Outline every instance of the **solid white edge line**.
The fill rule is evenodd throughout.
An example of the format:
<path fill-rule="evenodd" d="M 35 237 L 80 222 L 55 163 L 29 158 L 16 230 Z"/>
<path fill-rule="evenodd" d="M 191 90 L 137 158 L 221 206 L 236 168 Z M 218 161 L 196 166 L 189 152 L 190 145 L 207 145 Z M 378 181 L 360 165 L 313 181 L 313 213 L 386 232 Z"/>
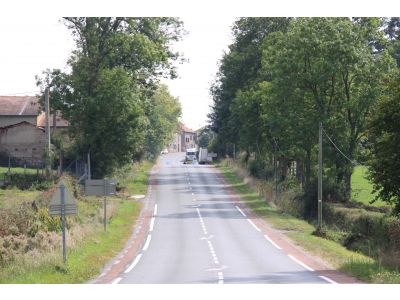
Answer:
<path fill-rule="evenodd" d="M 157 204 L 155 204 L 154 211 L 153 215 L 156 216 L 157 214 L 157 208 L 158 208 Z"/>
<path fill-rule="evenodd" d="M 321 275 L 320 277 L 319 275 L 319 277 L 332 284 L 338 284 L 338 283 L 331 279 L 327 277 Z"/>
<path fill-rule="evenodd" d="M 123 272 L 125 273 L 129 273 L 136 265 L 139 261 L 142 255 L 143 254 L 139 254 L 135 259 L 131 265 Z"/>
<path fill-rule="evenodd" d="M 149 230 L 150 232 L 153 231 L 155 219 L 153 216 L 150 223 L 150 227 Z"/>
<path fill-rule="evenodd" d="M 314 272 L 314 269 L 311 268 L 294 257 L 292 255 L 288 254 L 288 257 L 292 258 L 291 259 L 299 264 L 305 268 L 312 272 Z"/>
<path fill-rule="evenodd" d="M 260 232 L 261 230 L 249 219 L 246 220 L 256 229 L 256 230 Z"/>
<path fill-rule="evenodd" d="M 111 284 L 118 284 L 122 279 L 122 277 L 120 277 L 116 278 L 115 280 L 113 280 Z"/>
<path fill-rule="evenodd" d="M 282 248 L 280 247 L 274 242 L 266 235 L 263 236 L 274 246 L 279 250 L 282 250 Z"/>
<path fill-rule="evenodd" d="M 246 217 L 245 213 L 237 206 L 235 206 L 240 213 L 245 217 Z"/>
<path fill-rule="evenodd" d="M 146 241 L 144 246 L 142 250 L 145 251 L 148 249 L 150 241 L 151 241 L 151 234 L 149 234 Z"/>

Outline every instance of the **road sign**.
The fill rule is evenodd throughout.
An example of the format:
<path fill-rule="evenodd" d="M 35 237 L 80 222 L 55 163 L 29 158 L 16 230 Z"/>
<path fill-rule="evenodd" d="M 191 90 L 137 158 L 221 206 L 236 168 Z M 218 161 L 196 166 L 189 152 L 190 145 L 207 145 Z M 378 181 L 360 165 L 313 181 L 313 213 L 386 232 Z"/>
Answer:
<path fill-rule="evenodd" d="M 214 158 L 217 157 L 217 153 L 208 153 L 208 157 L 209 156 Z"/>
<path fill-rule="evenodd" d="M 86 180 L 85 183 L 85 194 L 88 195 L 104 196 L 115 195 L 116 193 L 116 183 L 115 179 L 101 179 L 97 180 Z"/>
<path fill-rule="evenodd" d="M 49 214 L 52 216 L 61 216 L 62 212 L 61 186 L 64 186 L 64 214 L 67 215 L 76 215 L 77 211 L 77 205 L 75 200 L 73 196 L 66 186 L 65 185 L 63 181 L 61 181 L 59 186 L 56 191 L 53 195 L 50 202 L 49 209 Z"/>

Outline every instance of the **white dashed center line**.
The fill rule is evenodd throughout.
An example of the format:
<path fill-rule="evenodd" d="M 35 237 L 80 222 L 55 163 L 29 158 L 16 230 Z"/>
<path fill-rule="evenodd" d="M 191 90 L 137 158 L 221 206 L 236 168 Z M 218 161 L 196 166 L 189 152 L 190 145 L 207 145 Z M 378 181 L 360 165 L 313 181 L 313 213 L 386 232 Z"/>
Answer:
<path fill-rule="evenodd" d="M 224 283 L 224 279 L 223 274 L 222 272 L 218 272 L 218 284 L 223 284 Z"/>

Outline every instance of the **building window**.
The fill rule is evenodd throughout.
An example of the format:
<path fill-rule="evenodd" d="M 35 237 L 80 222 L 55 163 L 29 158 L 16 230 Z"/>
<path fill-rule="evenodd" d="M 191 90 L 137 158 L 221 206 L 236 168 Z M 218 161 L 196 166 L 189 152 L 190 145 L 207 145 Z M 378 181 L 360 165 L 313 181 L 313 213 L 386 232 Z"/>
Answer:
<path fill-rule="evenodd" d="M 186 137 L 186 143 L 189 143 L 189 139 L 190 138 Z"/>

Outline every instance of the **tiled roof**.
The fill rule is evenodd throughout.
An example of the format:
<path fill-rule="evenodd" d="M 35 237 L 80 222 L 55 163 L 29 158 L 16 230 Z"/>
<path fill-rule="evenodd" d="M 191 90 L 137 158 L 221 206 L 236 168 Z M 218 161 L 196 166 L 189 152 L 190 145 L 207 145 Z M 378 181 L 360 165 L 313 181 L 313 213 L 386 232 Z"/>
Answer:
<path fill-rule="evenodd" d="M 67 127 L 69 126 L 69 122 L 66 120 L 61 118 L 59 113 L 57 113 L 56 116 L 56 127 Z M 40 127 L 45 127 L 46 125 L 45 113 L 43 111 L 37 118 L 37 126 Z M 50 118 L 50 127 L 53 127 L 53 115 L 50 115 L 49 120 Z"/>
<path fill-rule="evenodd" d="M 38 99 L 36 96 L 0 96 L 0 115 L 8 115 L 12 116 L 23 115 L 38 115 L 39 110 Z"/>
<path fill-rule="evenodd" d="M 187 126 L 182 123 L 180 123 L 181 130 L 188 133 L 196 133 L 191 129 L 187 127 Z"/>

